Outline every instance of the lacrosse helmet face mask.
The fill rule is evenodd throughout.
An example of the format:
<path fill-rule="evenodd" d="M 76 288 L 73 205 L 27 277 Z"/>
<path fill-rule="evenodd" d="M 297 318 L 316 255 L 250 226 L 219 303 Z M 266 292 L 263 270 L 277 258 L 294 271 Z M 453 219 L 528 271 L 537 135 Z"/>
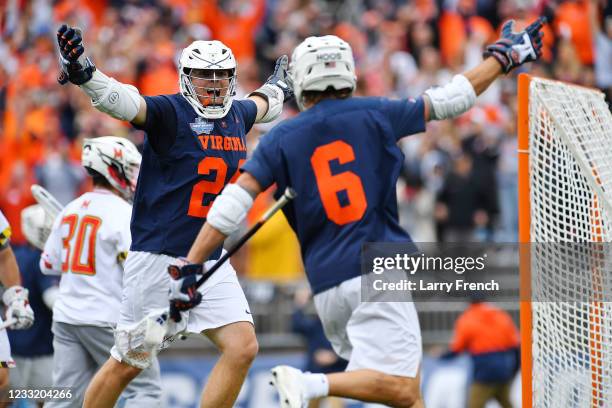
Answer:
<path fill-rule="evenodd" d="M 289 67 L 290 74 L 293 81 L 296 101 L 301 111 L 305 109 L 302 96 L 304 91 L 324 91 L 330 87 L 335 90 L 350 89 L 352 93 L 356 87 L 355 63 L 350 45 L 339 37 L 332 35 L 317 37 L 308 37 L 296 47 L 293 53 Z"/>
<path fill-rule="evenodd" d="M 194 109 L 199 116 L 208 119 L 216 119 L 224 117 L 229 111 L 236 92 L 236 62 L 231 49 L 219 41 L 195 41 L 182 51 L 179 63 L 179 87 L 182 95 Z"/>
<path fill-rule="evenodd" d="M 141 155 L 134 144 L 125 138 L 110 136 L 101 137 L 84 140 L 82 151 L 82 164 L 93 176 L 92 170 L 103 176 L 112 186 L 118 190 L 123 198 L 132 203 L 138 177 L 141 161 Z"/>

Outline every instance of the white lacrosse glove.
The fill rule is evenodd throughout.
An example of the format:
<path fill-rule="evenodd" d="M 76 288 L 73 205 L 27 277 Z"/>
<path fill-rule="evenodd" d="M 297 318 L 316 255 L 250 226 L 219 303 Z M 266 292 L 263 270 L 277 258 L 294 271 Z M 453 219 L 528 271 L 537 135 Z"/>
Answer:
<path fill-rule="evenodd" d="M 2 297 L 4 303 L 7 307 L 6 316 L 7 321 L 13 320 L 15 321 L 9 328 L 17 330 L 27 329 L 27 328 L 31 327 L 34 321 L 34 313 L 28 301 L 28 290 L 20 286 L 16 285 L 6 289 Z"/>

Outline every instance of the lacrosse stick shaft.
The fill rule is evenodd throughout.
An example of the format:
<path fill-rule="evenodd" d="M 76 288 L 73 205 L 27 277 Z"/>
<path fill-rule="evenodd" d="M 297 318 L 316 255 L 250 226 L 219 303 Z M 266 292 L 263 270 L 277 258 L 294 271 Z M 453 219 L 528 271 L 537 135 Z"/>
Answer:
<path fill-rule="evenodd" d="M 16 323 L 16 320 L 14 319 L 9 319 L 5 321 L 0 325 L 0 330 L 4 330 L 6 329 L 15 323 Z"/>
<path fill-rule="evenodd" d="M 197 282 L 198 287 L 208 280 L 213 273 L 217 270 L 234 254 L 242 247 L 242 245 L 260 229 L 262 225 L 289 202 L 297 196 L 293 189 L 287 188 L 279 200 L 269 209 L 264 214 L 241 238 L 230 247 L 227 251 Z M 167 309 L 161 313 L 157 313 L 147 316 L 139 322 L 137 326 L 145 324 L 149 324 L 148 321 L 156 321 L 167 333 L 169 321 L 173 320 L 170 309 Z M 176 336 L 164 336 L 164 339 L 160 341 L 159 334 L 161 332 L 152 326 L 145 330 L 145 343 L 149 345 L 159 343 L 161 344 L 173 342 Z M 156 354 L 158 350 L 156 346 L 151 351 Z"/>
<path fill-rule="evenodd" d="M 285 190 L 282 196 L 277 200 L 273 206 L 269 208 L 257 222 L 237 241 L 230 247 L 227 251 L 197 282 L 197 287 L 199 287 L 205 283 L 212 275 L 216 271 L 250 239 L 274 214 L 297 196 L 297 193 L 292 188 L 288 187 Z"/>
<path fill-rule="evenodd" d="M 57 200 L 53 195 L 40 185 L 35 184 L 31 186 L 31 191 L 33 195 L 36 200 L 50 216 L 54 218 L 62 211 L 63 207 Z"/>

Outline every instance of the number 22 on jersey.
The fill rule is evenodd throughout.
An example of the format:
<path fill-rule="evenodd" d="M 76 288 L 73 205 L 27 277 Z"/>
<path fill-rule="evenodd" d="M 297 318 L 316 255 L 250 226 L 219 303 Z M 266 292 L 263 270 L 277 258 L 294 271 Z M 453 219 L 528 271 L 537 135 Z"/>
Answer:
<path fill-rule="evenodd" d="M 95 275 L 96 271 L 95 254 L 97 235 L 98 230 L 102 223 L 101 219 L 95 216 L 87 215 L 80 217 L 76 214 L 68 214 L 62 220 L 62 225 L 68 225 L 68 234 L 62 240 L 63 251 L 65 255 L 62 262 L 62 272 L 69 272 L 88 275 Z M 76 234 L 76 239 L 72 242 Z M 84 252 L 85 246 L 87 250 Z"/>
<path fill-rule="evenodd" d="M 204 195 L 209 194 L 218 195 L 224 187 L 228 168 L 226 162 L 220 157 L 209 156 L 200 161 L 198 167 L 198 175 L 209 175 L 213 170 L 215 173 L 215 177 L 213 181 L 202 180 L 195 184 L 192 191 L 189 203 L 188 215 L 195 217 L 202 218 L 206 217 L 212 205 L 212 201 L 208 205 L 203 205 Z M 228 183 L 234 183 L 240 174 L 238 169 Z M 238 164 L 239 169 L 246 160 L 240 159 Z"/>
<path fill-rule="evenodd" d="M 355 154 L 352 146 L 342 140 L 337 140 L 328 144 L 317 147 L 311 157 L 311 163 L 314 173 L 321 200 L 327 216 L 330 220 L 339 225 L 343 225 L 360 220 L 363 216 L 367 208 L 367 201 L 361 178 L 353 172 L 346 171 L 333 175 L 331 171 L 330 162 L 336 160 L 341 165 L 355 161 Z M 348 205 L 342 206 L 338 196 L 340 191 L 345 191 L 348 199 Z"/>

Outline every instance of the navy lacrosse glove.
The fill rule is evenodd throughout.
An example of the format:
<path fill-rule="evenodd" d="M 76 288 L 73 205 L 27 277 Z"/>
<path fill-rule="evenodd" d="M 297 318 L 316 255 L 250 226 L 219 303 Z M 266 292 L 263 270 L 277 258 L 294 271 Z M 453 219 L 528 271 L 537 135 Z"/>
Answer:
<path fill-rule="evenodd" d="M 82 33 L 80 29 L 68 26 L 64 24 L 57 30 L 57 39 L 60 55 L 60 60 L 61 72 L 58 78 L 58 82 L 63 85 L 69 81 L 74 84 L 79 85 L 83 84 L 91 79 L 96 68 L 89 58 L 84 57 L 84 48 L 82 42 Z"/>
<path fill-rule="evenodd" d="M 543 33 L 540 31 L 546 22 L 546 17 L 540 17 L 523 31 L 515 34 L 512 30 L 514 20 L 507 21 L 502 28 L 502 35 L 500 39 L 493 44 L 487 46 L 483 55 L 486 58 L 490 56 L 494 57 L 500 64 L 504 72 L 507 73 L 513 69 L 525 63 L 537 60 L 542 54 L 542 41 Z"/>
<path fill-rule="evenodd" d="M 276 86 L 282 90 L 284 95 L 284 102 L 291 100 L 294 96 L 293 88 L 293 84 L 291 79 L 287 71 L 288 65 L 288 59 L 287 55 L 283 55 L 277 59 L 275 67 L 273 72 L 270 76 L 265 83 Z"/>
<path fill-rule="evenodd" d="M 197 289 L 197 281 L 204 271 L 202 264 L 185 264 L 181 266 L 173 265 L 168 265 L 168 272 L 173 280 L 170 285 L 169 295 L 170 307 L 170 317 L 176 322 L 181 322 L 181 317 L 180 312 L 190 310 L 202 302 L 202 295 Z"/>

